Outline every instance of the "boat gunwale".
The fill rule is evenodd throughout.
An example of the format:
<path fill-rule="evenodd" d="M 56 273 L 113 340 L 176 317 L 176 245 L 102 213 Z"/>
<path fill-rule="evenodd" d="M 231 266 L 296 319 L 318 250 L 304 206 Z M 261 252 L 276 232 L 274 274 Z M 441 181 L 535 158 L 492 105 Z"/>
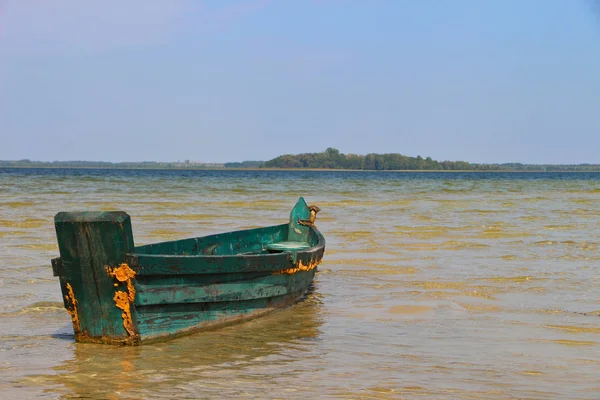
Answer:
<path fill-rule="evenodd" d="M 315 233 L 317 237 L 317 243 L 309 248 L 296 251 L 286 250 L 286 251 L 270 253 L 245 253 L 218 255 L 204 254 L 158 254 L 142 253 L 135 251 L 138 247 L 134 248 L 134 251 L 126 254 L 126 259 L 131 263 L 130 267 L 139 265 L 138 260 L 140 257 L 148 260 L 155 259 L 159 260 L 176 259 L 183 259 L 187 260 L 194 259 L 202 260 L 219 259 L 219 260 L 241 258 L 247 259 L 260 258 L 275 258 L 294 253 L 298 255 L 307 255 L 319 251 L 325 247 L 325 239 L 321 232 L 316 227 L 309 227 L 311 231 Z M 266 229 L 283 226 L 288 224 L 283 224 L 245 230 L 225 232 L 206 236 L 176 240 L 174 241 L 161 242 L 140 246 L 140 247 L 178 242 L 183 240 L 204 239 L 234 232 L 247 232 L 256 230 Z"/>

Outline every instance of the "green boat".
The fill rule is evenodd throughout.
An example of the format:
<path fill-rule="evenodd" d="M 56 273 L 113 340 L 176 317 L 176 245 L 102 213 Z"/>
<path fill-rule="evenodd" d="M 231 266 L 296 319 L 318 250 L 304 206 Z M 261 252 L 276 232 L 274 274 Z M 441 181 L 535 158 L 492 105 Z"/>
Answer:
<path fill-rule="evenodd" d="M 135 247 L 130 218 L 126 212 L 60 212 L 54 217 L 60 257 L 52 260 L 53 274 L 59 277 L 65 307 L 71 316 L 76 342 L 137 345 L 239 322 L 260 316 L 295 303 L 305 295 L 312 281 L 325 249 L 325 239 L 314 224 L 319 207 L 307 205 L 301 197 L 291 212 L 289 223 L 261 228 L 230 232 L 195 238 L 164 242 Z"/>

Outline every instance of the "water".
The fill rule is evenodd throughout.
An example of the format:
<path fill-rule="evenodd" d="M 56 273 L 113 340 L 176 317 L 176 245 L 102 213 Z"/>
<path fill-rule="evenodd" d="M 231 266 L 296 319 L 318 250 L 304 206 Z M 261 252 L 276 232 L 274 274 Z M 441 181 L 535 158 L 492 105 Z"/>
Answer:
<path fill-rule="evenodd" d="M 600 395 L 600 272 L 600 173 L 439 173 L 255 171 L 0 170 L 0 389 L 3 399 L 37 398 L 42 399 L 247 398 L 460 399 L 598 399 Z M 153 345 L 132 348 L 75 344 L 68 314 L 63 308 L 57 279 L 52 277 L 50 259 L 58 255 L 52 219 L 56 212 L 68 210 L 124 210 L 131 214 L 136 245 L 284 222 L 299 195 L 322 208 L 316 223 L 327 239 L 327 249 L 311 294 L 295 307 L 243 324 Z"/>

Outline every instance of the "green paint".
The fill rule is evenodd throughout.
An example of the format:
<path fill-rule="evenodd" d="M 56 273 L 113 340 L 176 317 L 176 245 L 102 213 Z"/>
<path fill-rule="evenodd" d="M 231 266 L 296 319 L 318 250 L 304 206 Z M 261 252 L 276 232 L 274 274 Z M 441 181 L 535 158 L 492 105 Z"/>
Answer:
<path fill-rule="evenodd" d="M 98 212 L 58 213 L 55 219 L 60 258 L 52 261 L 53 271 L 60 279 L 65 306 L 73 314 L 73 302 L 69 297 L 68 284 L 72 288 L 77 307 L 74 320 L 77 342 L 92 342 L 137 344 L 240 321 L 258 316 L 293 303 L 303 296 L 313 279 L 316 269 L 298 270 L 297 266 L 316 266 L 323 256 L 325 240 L 316 228 L 299 225 L 296 220 L 308 218 L 310 212 L 301 197 L 290 215 L 290 222 L 286 224 L 134 247 L 130 218 L 125 212 Z M 123 264 L 127 264 L 135 274 L 132 278 L 108 273 Z M 121 301 L 118 309 L 115 296 L 120 291 L 122 299 L 135 292 L 133 301 Z M 132 321 L 127 325 L 128 312 Z"/>
<path fill-rule="evenodd" d="M 310 212 L 304 198 L 301 197 L 296 204 L 290 213 L 290 217 L 288 235 L 286 239 L 287 241 L 298 242 L 308 242 L 309 231 L 309 227 L 299 224 L 297 220 L 305 220 L 309 218 Z"/>
<path fill-rule="evenodd" d="M 62 291 L 65 307 L 69 307 L 67 284 L 69 284 L 77 301 L 77 310 L 80 332 L 76 332 L 76 340 L 81 341 L 102 341 L 104 337 L 116 341 L 135 341 L 135 338 L 130 338 L 123 325 L 122 311 L 116 307 L 113 300 L 114 294 L 120 288 L 114 286 L 114 280 L 106 273 L 106 266 L 115 267 L 124 262 L 125 254 L 134 249 L 130 217 L 125 212 L 79 212 L 67 213 L 61 212 L 54 217 L 60 255 L 60 262 L 56 263 Z"/>
<path fill-rule="evenodd" d="M 240 280 L 234 282 L 216 283 L 211 284 L 186 282 L 185 286 L 179 283 L 167 285 L 157 280 L 143 284 L 137 283 L 136 288 L 138 292 L 135 301 L 136 306 L 140 306 L 160 304 L 187 303 L 204 303 L 246 300 L 279 296 L 295 292 L 302 289 L 303 282 L 298 281 L 295 276 L 291 278 L 285 274 L 279 274 Z"/>

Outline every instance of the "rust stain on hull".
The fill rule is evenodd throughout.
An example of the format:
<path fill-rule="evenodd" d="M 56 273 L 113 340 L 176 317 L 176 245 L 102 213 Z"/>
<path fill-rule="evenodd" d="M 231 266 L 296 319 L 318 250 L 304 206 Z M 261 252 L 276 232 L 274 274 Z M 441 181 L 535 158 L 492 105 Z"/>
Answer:
<path fill-rule="evenodd" d="M 135 332 L 131 312 L 130 299 L 128 293 L 123 291 L 116 291 L 113 299 L 117 307 L 123 311 L 122 315 L 124 328 L 125 328 L 130 336 L 135 336 Z"/>
<path fill-rule="evenodd" d="M 126 285 L 127 290 L 125 291 L 120 290 L 115 292 L 113 299 L 117 307 L 122 310 L 123 326 L 131 337 L 136 336 L 134 326 L 131 310 L 131 306 L 135 298 L 136 291 L 133 283 L 136 273 L 126 263 L 122 263 L 117 267 L 113 268 L 106 266 L 107 274 L 117 280 L 117 281 Z M 114 285 L 118 288 L 118 283 Z"/>
<path fill-rule="evenodd" d="M 73 326 L 75 335 L 80 337 L 81 333 L 81 329 L 77 308 L 78 301 L 75 297 L 72 287 L 70 283 L 66 283 L 67 294 L 64 296 L 68 304 L 66 308 L 72 319 Z"/>
<path fill-rule="evenodd" d="M 320 261 L 310 262 L 306 265 L 303 264 L 302 261 L 299 261 L 296 267 L 282 270 L 275 272 L 274 275 L 281 274 L 294 274 L 301 271 L 309 271 L 317 267 L 320 262 Z"/>
<path fill-rule="evenodd" d="M 120 267 L 111 268 L 110 266 L 106 266 L 106 270 L 108 275 L 116 279 L 120 282 L 125 282 L 129 280 L 134 278 L 136 274 L 126 263 L 123 263 L 118 266 Z"/>

